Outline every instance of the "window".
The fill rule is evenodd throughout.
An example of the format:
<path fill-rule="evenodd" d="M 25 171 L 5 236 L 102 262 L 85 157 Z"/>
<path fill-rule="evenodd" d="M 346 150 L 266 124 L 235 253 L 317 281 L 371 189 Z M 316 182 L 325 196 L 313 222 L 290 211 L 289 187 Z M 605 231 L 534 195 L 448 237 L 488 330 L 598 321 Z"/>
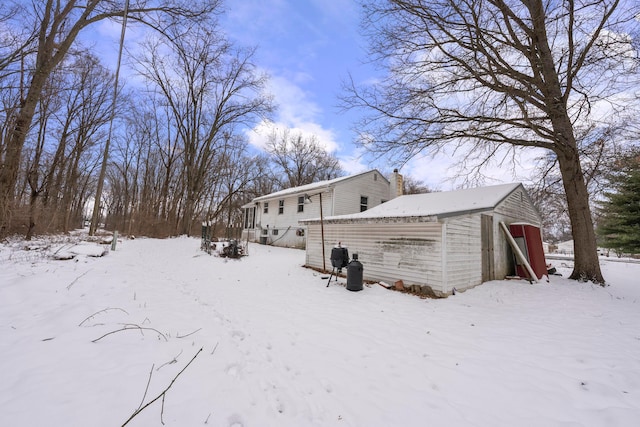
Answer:
<path fill-rule="evenodd" d="M 268 214 L 268 202 L 264 202 L 263 211 L 264 214 Z"/>
<path fill-rule="evenodd" d="M 304 196 L 300 196 L 299 198 L 298 196 L 298 206 L 297 211 L 298 213 L 303 212 L 304 212 L 304 200 L 305 200 Z"/>
<path fill-rule="evenodd" d="M 360 199 L 360 212 L 366 211 L 368 207 L 368 197 L 366 196 L 361 196 Z"/>
<path fill-rule="evenodd" d="M 272 231 L 272 235 L 278 235 L 278 229 L 275 229 L 275 227 Z"/>
<path fill-rule="evenodd" d="M 264 229 L 262 229 L 262 235 L 266 236 L 267 234 L 268 236 L 268 228 Z"/>
<path fill-rule="evenodd" d="M 255 226 L 255 207 L 245 209 L 244 228 L 247 229 L 253 229 Z"/>
<path fill-rule="evenodd" d="M 374 173 L 373 177 L 374 181 L 377 181 L 377 174 Z"/>
<path fill-rule="evenodd" d="M 284 210 L 284 200 L 279 200 L 278 204 L 279 202 L 278 214 L 283 214 Z"/>

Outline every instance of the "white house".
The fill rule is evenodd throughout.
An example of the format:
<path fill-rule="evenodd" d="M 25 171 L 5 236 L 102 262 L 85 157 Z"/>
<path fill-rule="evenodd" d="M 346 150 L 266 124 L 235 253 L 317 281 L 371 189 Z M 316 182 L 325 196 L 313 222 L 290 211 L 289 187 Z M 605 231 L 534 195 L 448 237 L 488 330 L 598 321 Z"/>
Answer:
<path fill-rule="evenodd" d="M 513 256 L 499 223 L 525 222 L 540 227 L 541 217 L 521 183 L 514 183 L 487 187 L 454 191 L 400 196 L 380 206 L 361 213 L 323 218 L 322 222 L 317 218 L 302 221 L 307 227 L 306 265 L 315 268 L 331 267 L 330 256 L 331 250 L 338 242 L 347 247 L 351 256 L 356 252 L 364 268 L 363 275 L 364 280 L 383 281 L 392 284 L 401 279 L 407 286 L 418 286 L 426 294 L 446 296 L 457 290 L 463 290 L 493 279 L 502 279 L 513 273 Z"/>
<path fill-rule="evenodd" d="M 573 239 L 568 241 L 560 242 L 557 244 L 557 248 L 555 252 L 559 254 L 564 254 L 573 255 L 574 251 L 574 243 Z"/>
<path fill-rule="evenodd" d="M 300 220 L 362 212 L 377 206 L 401 194 L 402 178 L 395 170 L 392 177 L 393 185 L 378 170 L 371 170 L 366 172 L 291 188 L 255 198 L 244 206 L 243 240 L 246 240 L 279 246 L 304 248 L 306 244 L 306 226 L 299 224 Z"/>

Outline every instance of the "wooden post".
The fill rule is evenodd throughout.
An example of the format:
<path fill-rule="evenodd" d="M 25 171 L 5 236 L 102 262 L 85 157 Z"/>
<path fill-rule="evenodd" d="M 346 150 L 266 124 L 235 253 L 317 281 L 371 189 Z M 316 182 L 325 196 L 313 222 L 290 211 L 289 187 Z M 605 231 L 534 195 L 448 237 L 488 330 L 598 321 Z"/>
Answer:
<path fill-rule="evenodd" d="M 118 237 L 118 232 L 119 231 L 115 230 L 113 235 L 113 239 L 111 245 L 111 250 L 114 251 L 116 250 L 117 241 Z"/>
<path fill-rule="evenodd" d="M 322 193 L 319 193 L 320 209 L 320 216 L 321 234 L 322 246 L 323 268 L 323 272 L 326 272 L 326 267 L 325 246 L 325 240 L 324 233 L 323 216 L 322 195 Z"/>

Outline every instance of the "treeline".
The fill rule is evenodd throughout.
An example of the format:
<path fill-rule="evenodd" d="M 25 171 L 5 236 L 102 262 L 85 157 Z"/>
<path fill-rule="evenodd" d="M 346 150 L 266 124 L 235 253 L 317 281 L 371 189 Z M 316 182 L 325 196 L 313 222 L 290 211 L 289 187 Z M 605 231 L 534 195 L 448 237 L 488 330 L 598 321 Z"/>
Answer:
<path fill-rule="evenodd" d="M 81 6 L 70 0 L 65 2 L 49 0 L 11 3 L 0 18 L 0 237 L 15 233 L 31 236 L 40 233 L 66 232 L 85 225 L 91 215 L 102 161 L 106 153 L 108 160 L 99 219 L 105 228 L 137 235 L 162 236 L 198 233 L 202 219 L 214 222 L 219 235 L 241 223 L 241 205 L 256 196 L 286 187 L 338 176 L 342 173 L 336 158 L 322 150 L 316 138 L 274 129 L 264 153 L 250 147 L 247 134 L 260 121 L 268 121 L 275 109 L 272 98 L 265 90 L 268 77 L 260 72 L 253 61 L 255 50 L 232 45 L 224 36 L 216 22 L 220 7 L 216 1 L 190 2 L 187 8 L 179 0 L 133 1 L 127 16 L 131 24 L 146 30 L 146 39 L 129 47 L 126 60 L 136 72 L 121 81 L 114 110 L 114 69 L 103 64 L 90 47 L 79 42 L 78 33 L 99 21 L 123 16 L 123 2 L 92 0 Z M 109 153 L 104 152 L 110 134 Z"/>

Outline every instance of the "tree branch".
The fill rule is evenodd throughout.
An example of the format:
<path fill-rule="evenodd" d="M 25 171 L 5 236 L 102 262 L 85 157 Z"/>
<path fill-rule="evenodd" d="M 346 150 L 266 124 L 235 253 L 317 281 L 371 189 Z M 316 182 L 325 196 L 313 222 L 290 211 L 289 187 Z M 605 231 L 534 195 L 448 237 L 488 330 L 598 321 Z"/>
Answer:
<path fill-rule="evenodd" d="M 97 315 L 111 310 L 119 310 L 123 312 L 128 315 L 130 314 L 126 311 L 120 308 L 114 307 L 116 308 L 113 308 L 109 307 L 92 314 L 83 320 L 78 326 L 82 326 L 85 322 L 91 319 Z"/>
<path fill-rule="evenodd" d="M 162 415 L 164 407 L 164 399 L 167 392 L 172 386 L 177 379 L 189 366 L 193 362 L 203 349 L 201 347 L 193 357 L 178 374 L 174 377 L 170 383 L 160 394 L 143 406 L 138 408 L 122 425 L 122 427 L 126 426 L 131 420 L 145 409 L 155 402 L 162 397 L 161 421 L 164 426 L 164 423 L 162 419 Z M 146 389 L 145 392 L 146 395 Z"/>
<path fill-rule="evenodd" d="M 115 333 L 130 330 L 139 330 L 141 331 L 146 330 L 150 330 L 155 332 L 160 336 L 166 341 L 168 341 L 168 340 L 165 335 L 156 329 L 152 328 L 145 327 L 141 327 L 137 325 L 129 325 L 120 329 L 109 332 L 96 339 L 95 339 L 91 341 L 95 343 L 105 337 Z"/>

